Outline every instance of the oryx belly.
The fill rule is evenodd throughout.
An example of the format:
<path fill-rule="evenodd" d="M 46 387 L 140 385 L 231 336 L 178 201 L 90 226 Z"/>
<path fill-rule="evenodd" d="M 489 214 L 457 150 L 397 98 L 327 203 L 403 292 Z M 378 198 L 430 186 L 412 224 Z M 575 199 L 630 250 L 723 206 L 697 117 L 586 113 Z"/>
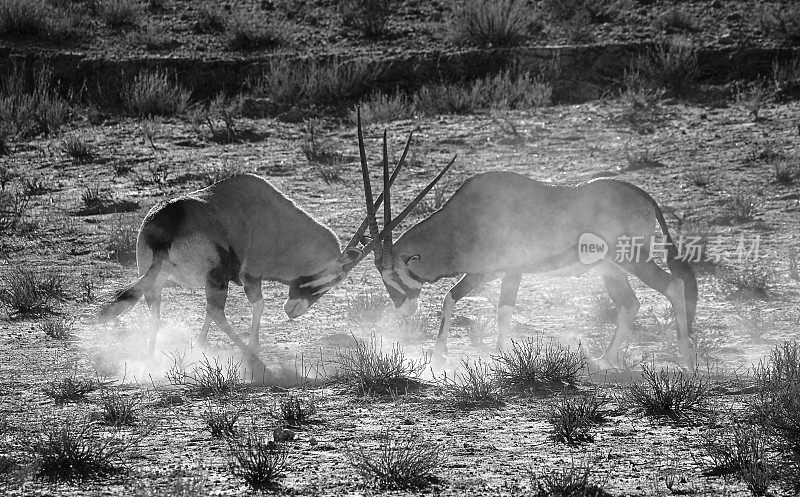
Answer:
<path fill-rule="evenodd" d="M 191 288 L 205 288 L 207 276 L 211 270 L 218 267 L 221 262 L 217 248 L 211 240 L 202 234 L 196 233 L 188 236 L 182 236 L 174 240 L 168 252 L 169 270 L 171 278 L 180 285 Z"/>

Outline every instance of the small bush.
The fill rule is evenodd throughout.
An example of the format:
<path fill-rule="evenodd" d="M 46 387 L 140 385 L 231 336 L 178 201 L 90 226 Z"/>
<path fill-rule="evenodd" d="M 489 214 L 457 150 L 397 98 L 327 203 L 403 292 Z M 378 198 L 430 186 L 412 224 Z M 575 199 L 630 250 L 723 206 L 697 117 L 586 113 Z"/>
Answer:
<path fill-rule="evenodd" d="M 402 437 L 394 437 L 389 430 L 383 430 L 378 436 L 379 445 L 377 451 L 370 451 L 359 445 L 348 453 L 349 462 L 367 482 L 374 484 L 381 489 L 421 489 L 427 487 L 435 478 L 434 473 L 444 461 L 444 454 L 440 446 L 422 440 L 419 436 L 412 434 Z"/>
<path fill-rule="evenodd" d="M 285 24 L 267 19 L 261 15 L 241 10 L 230 18 L 227 29 L 230 36 L 228 47 L 233 50 L 246 51 L 252 50 L 271 49 L 291 44 L 290 28 Z"/>
<path fill-rule="evenodd" d="M 796 4 L 789 4 L 770 7 L 761 5 L 756 14 L 761 28 L 767 35 L 791 41 L 800 40 L 800 7 Z"/>
<path fill-rule="evenodd" d="M 427 365 L 426 359 L 414 360 L 406 358 L 398 344 L 393 345 L 390 351 L 384 352 L 378 342 L 373 339 L 368 342 L 357 340 L 354 347 L 338 351 L 334 361 L 339 366 L 338 377 L 341 381 L 352 383 L 360 394 L 388 394 L 395 395 L 405 393 L 409 390 L 417 389 L 421 384 L 419 377 Z"/>
<path fill-rule="evenodd" d="M 0 36 L 11 36 L 21 38 L 35 38 L 42 41 L 61 42 L 70 40 L 79 37 L 85 27 L 83 20 L 71 8 L 64 9 L 53 6 L 42 0 L 0 0 Z"/>
<path fill-rule="evenodd" d="M 442 381 L 443 386 L 453 397 L 458 407 L 484 407 L 499 406 L 503 404 L 502 397 L 503 391 L 497 373 L 479 359 L 471 363 L 467 360 L 462 360 L 462 371 L 454 372 L 451 379 L 445 375 Z"/>
<path fill-rule="evenodd" d="M 519 342 L 512 340 L 511 350 L 503 351 L 495 358 L 498 363 L 497 372 L 502 382 L 512 387 L 542 391 L 561 390 L 566 385 L 572 385 L 576 383 L 586 365 L 585 356 L 578 350 L 573 350 L 555 342 L 542 343 L 539 339 L 529 338 Z"/>
<path fill-rule="evenodd" d="M 157 116 L 163 116 L 167 117 L 185 114 L 190 96 L 190 92 L 171 79 L 166 72 L 156 72 L 144 71 L 135 76 L 132 82 L 123 85 L 121 96 L 126 109 L 132 114 L 140 117 Z"/>
<path fill-rule="evenodd" d="M 79 378 L 72 376 L 58 380 L 54 380 L 43 388 L 43 393 L 54 400 L 56 404 L 60 405 L 69 402 L 78 402 L 86 400 L 86 395 L 97 389 L 98 387 L 97 383 L 90 379 Z"/>
<path fill-rule="evenodd" d="M 310 165 L 315 168 L 318 173 L 325 183 L 329 185 L 333 183 L 342 181 L 341 175 L 345 161 L 344 155 L 340 152 L 334 150 L 330 145 L 319 140 L 317 130 L 316 132 L 317 125 L 316 121 L 312 120 L 307 123 L 309 134 L 307 140 L 301 144 L 301 150 L 307 159 Z"/>
<path fill-rule="evenodd" d="M 121 264 L 127 264 L 136 261 L 136 246 L 139 227 L 139 223 L 135 218 L 119 216 L 112 226 L 107 238 L 106 249 L 112 259 Z"/>
<path fill-rule="evenodd" d="M 51 318 L 46 320 L 40 325 L 43 332 L 50 338 L 57 340 L 63 340 L 67 338 L 71 335 L 73 329 L 74 321 L 73 319 L 67 319 L 58 317 L 60 318 Z"/>
<path fill-rule="evenodd" d="M 16 266 L 9 271 L 4 279 L 4 286 L 0 288 L 0 303 L 4 304 L 8 309 L 21 314 L 39 314 L 51 311 L 55 302 L 63 299 L 66 294 L 64 287 L 66 280 L 65 276 L 60 273 L 49 270 L 45 272 L 39 272 L 35 270 Z"/>
<path fill-rule="evenodd" d="M 375 38 L 382 36 L 386 31 L 386 26 L 390 16 L 393 12 L 393 0 L 340 0 L 338 8 L 344 25 L 359 31 L 365 36 Z"/>
<path fill-rule="evenodd" d="M 611 497 L 609 493 L 603 490 L 602 486 L 591 481 L 592 466 L 587 459 L 577 464 L 573 461 L 569 467 L 552 470 L 532 476 L 532 487 L 535 489 L 533 495 L 537 497 Z"/>
<path fill-rule="evenodd" d="M 521 0 L 464 0 L 453 4 L 452 14 L 449 25 L 450 37 L 455 43 L 465 45 L 473 45 L 482 47 L 491 46 L 514 46 L 523 43 L 527 36 L 533 22 L 533 17 L 525 1 Z"/>
<path fill-rule="evenodd" d="M 165 50 L 170 48 L 177 44 L 176 40 L 171 37 L 168 32 L 163 26 L 155 24 L 149 24 L 143 28 L 137 31 L 129 38 L 134 45 L 142 46 L 148 50 L 153 51 Z"/>
<path fill-rule="evenodd" d="M 681 370 L 673 371 L 666 369 L 657 370 L 653 367 L 642 364 L 642 377 L 645 382 L 630 384 L 626 392 L 625 398 L 631 407 L 643 411 L 646 415 L 665 416 L 673 420 L 688 420 L 690 415 L 704 415 L 707 411 L 706 406 L 710 391 L 709 386 L 699 375 Z"/>
<path fill-rule="evenodd" d="M 730 218 L 738 223 L 752 221 L 755 217 L 757 210 L 756 204 L 757 202 L 756 197 L 745 194 L 738 194 L 731 197 L 725 202 L 725 207 Z"/>
<path fill-rule="evenodd" d="M 0 230 L 4 233 L 10 233 L 19 228 L 23 227 L 25 215 L 28 213 L 30 196 L 23 192 L 14 192 L 0 191 Z M 0 289 L 0 302 L 2 302 L 2 292 Z"/>
<path fill-rule="evenodd" d="M 171 384 L 188 386 L 195 395 L 204 396 L 208 395 L 219 396 L 225 396 L 234 392 L 240 385 L 240 364 L 229 358 L 225 364 L 220 364 L 216 358 L 212 361 L 204 355 L 202 360 L 194 366 L 191 373 L 187 373 L 181 359 L 173 356 L 173 363 L 166 375 Z"/>
<path fill-rule="evenodd" d="M 236 424 L 243 410 L 226 405 L 216 410 L 210 402 L 205 411 L 200 416 L 206 424 L 211 436 L 215 438 L 232 437 L 237 434 Z"/>
<path fill-rule="evenodd" d="M 229 466 L 233 475 L 241 478 L 254 489 L 264 489 L 272 487 L 283 474 L 287 467 L 287 451 L 283 446 L 272 441 L 267 441 L 264 436 L 258 434 L 253 430 L 240 439 L 230 439 L 229 444 L 231 459 Z"/>
<path fill-rule="evenodd" d="M 759 113 L 762 108 L 772 100 L 773 96 L 772 92 L 767 90 L 762 84 L 752 84 L 745 87 L 738 86 L 735 97 L 737 103 L 748 111 L 752 116 L 754 121 L 758 121 L 759 117 Z"/>
<path fill-rule="evenodd" d="M 776 181 L 783 183 L 791 183 L 800 178 L 800 163 L 795 159 L 785 158 L 776 161 L 773 166 L 774 168 Z"/>
<path fill-rule="evenodd" d="M 687 176 L 692 182 L 696 186 L 703 188 L 711 184 L 712 180 L 711 169 L 704 169 L 690 172 Z"/>
<path fill-rule="evenodd" d="M 705 474 L 722 475 L 735 474 L 743 480 L 754 495 L 765 495 L 770 482 L 770 472 L 767 453 L 770 443 L 769 436 L 764 427 L 746 424 L 736 423 L 732 426 L 727 425 L 722 429 L 710 429 L 704 435 L 704 448 L 711 462 Z"/>
<path fill-rule="evenodd" d="M 0 84 L 0 130 L 9 135 L 22 139 L 30 138 L 40 134 L 48 134 L 56 132 L 69 118 L 71 110 L 70 105 L 56 93 L 53 83 L 53 76 L 52 69 L 48 66 L 38 67 L 29 72 L 24 65 L 13 65 Z"/>
<path fill-rule="evenodd" d="M 117 436 L 104 436 L 99 432 L 95 423 L 74 416 L 46 424 L 40 437 L 31 444 L 31 451 L 34 458 L 36 471 L 39 476 L 52 479 L 67 480 L 85 478 L 105 475 L 114 471 L 115 461 L 135 444 L 137 440 L 123 441 Z"/>
<path fill-rule="evenodd" d="M 294 392 L 280 398 L 279 409 L 279 418 L 285 422 L 290 426 L 300 426 L 309 422 L 316 411 L 316 405 L 314 397 L 309 395 L 299 395 Z"/>
<path fill-rule="evenodd" d="M 197 110 L 194 116 L 196 124 L 200 126 L 207 125 L 211 134 L 210 139 L 215 142 L 222 143 L 230 143 L 236 141 L 240 135 L 237 124 L 237 120 L 241 118 L 243 113 L 244 101 L 243 97 L 240 95 L 231 98 L 222 93 L 216 96 L 209 102 L 208 106 Z"/>
<path fill-rule="evenodd" d="M 138 0 L 103 0 L 98 7 L 98 11 L 100 15 L 109 27 L 114 28 L 128 28 L 138 25 L 144 7 Z"/>
<path fill-rule="evenodd" d="M 561 401 L 553 405 L 548 420 L 552 427 L 552 435 L 555 440 L 572 445 L 579 443 L 593 440 L 591 430 L 594 425 L 605 420 L 602 411 L 604 402 L 595 392 L 590 395 L 562 396 Z"/>
<path fill-rule="evenodd" d="M 683 32 L 694 32 L 700 30 L 698 23 L 692 15 L 682 9 L 676 8 L 671 8 L 663 13 L 655 20 L 654 24 L 657 29 L 670 33 Z"/>
<path fill-rule="evenodd" d="M 697 53 L 690 41 L 679 37 L 674 37 L 658 44 L 645 56 L 639 59 L 635 65 L 635 70 L 641 74 L 652 88 L 664 88 L 669 94 L 679 97 L 685 97 L 691 92 L 698 69 Z"/>
<path fill-rule="evenodd" d="M 366 124 L 380 123 L 411 118 L 413 114 L 411 103 L 405 92 L 400 91 L 392 95 L 387 95 L 379 91 L 375 91 L 365 100 L 360 103 L 362 122 Z M 355 123 L 357 119 L 357 109 L 354 107 L 349 114 L 350 121 Z"/>
<path fill-rule="evenodd" d="M 201 6 L 198 10 L 197 19 L 194 26 L 195 32 L 206 33 L 221 33 L 226 31 L 227 27 L 227 17 L 223 10 L 212 4 L 206 3 Z"/>
<path fill-rule="evenodd" d="M 728 266 L 720 266 L 717 271 L 717 274 L 723 282 L 735 288 L 734 296 L 739 299 L 746 298 L 767 298 L 769 292 L 775 282 L 775 275 L 773 269 L 763 266 L 758 265 L 754 266 L 741 268 Z"/>
<path fill-rule="evenodd" d="M 141 397 L 136 395 L 124 395 L 119 392 L 105 389 L 101 391 L 101 397 L 102 417 L 105 424 L 113 426 L 126 426 L 135 424 L 137 420 L 137 409 L 141 402 Z"/>
<path fill-rule="evenodd" d="M 323 63 L 312 62 L 300 63 L 286 59 L 278 59 L 270 62 L 265 70 L 253 86 L 254 95 L 270 98 L 273 102 L 285 105 L 336 104 L 359 97 L 370 89 L 370 83 L 380 77 L 365 59 L 360 59 L 344 62 L 333 60 Z"/>

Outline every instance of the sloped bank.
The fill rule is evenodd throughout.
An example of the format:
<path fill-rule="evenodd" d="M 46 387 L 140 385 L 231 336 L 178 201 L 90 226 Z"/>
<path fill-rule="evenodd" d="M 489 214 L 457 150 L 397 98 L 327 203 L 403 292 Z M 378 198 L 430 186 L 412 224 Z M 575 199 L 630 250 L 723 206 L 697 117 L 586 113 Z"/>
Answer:
<path fill-rule="evenodd" d="M 371 76 L 369 87 L 382 89 L 401 88 L 413 90 L 426 83 L 448 79 L 471 79 L 495 72 L 515 62 L 522 69 L 538 70 L 558 59 L 560 68 L 553 90 L 557 100 L 570 103 L 596 98 L 619 81 L 630 62 L 650 49 L 652 43 L 617 43 L 575 46 L 522 47 L 508 49 L 469 49 L 454 51 L 422 51 L 389 55 L 377 53 L 366 58 Z M 9 65 L 23 63 L 30 66 L 43 63 L 52 67 L 55 78 L 65 88 L 107 92 L 119 88 L 121 83 L 143 70 L 165 70 L 192 91 L 194 98 L 204 99 L 223 91 L 232 94 L 240 91 L 253 81 L 274 61 L 288 58 L 290 64 L 308 62 L 327 63 L 351 60 L 346 54 L 329 54 L 315 57 L 276 55 L 234 59 L 207 59 L 158 57 L 111 59 L 93 57 L 82 54 L 45 50 L 22 50 L 0 45 L 0 70 L 6 71 Z M 700 48 L 697 52 L 699 67 L 698 80 L 708 83 L 723 83 L 732 79 L 751 79 L 771 73 L 773 61 L 799 56 L 799 48 L 729 47 L 725 48 Z"/>

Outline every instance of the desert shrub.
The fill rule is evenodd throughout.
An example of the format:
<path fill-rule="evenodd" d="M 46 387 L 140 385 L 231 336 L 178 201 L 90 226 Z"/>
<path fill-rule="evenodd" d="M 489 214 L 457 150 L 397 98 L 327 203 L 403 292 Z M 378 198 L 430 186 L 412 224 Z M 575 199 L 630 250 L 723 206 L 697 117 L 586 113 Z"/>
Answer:
<path fill-rule="evenodd" d="M 131 42 L 135 45 L 142 46 L 148 50 L 155 51 L 168 49 L 177 43 L 169 34 L 164 26 L 152 23 L 147 25 L 142 29 L 138 30 L 130 36 Z"/>
<path fill-rule="evenodd" d="M 54 42 L 61 42 L 80 37 L 85 27 L 85 23 L 74 9 L 49 5 L 43 0 L 0 0 L 0 36 L 10 36 L 22 38 L 35 38 L 39 40 Z"/>
<path fill-rule="evenodd" d="M 153 116 L 174 116 L 183 114 L 186 110 L 191 93 L 180 85 L 165 72 L 157 71 L 143 71 L 135 76 L 130 83 L 123 84 L 121 95 L 125 107 L 131 114 L 142 117 Z"/>
<path fill-rule="evenodd" d="M 688 12 L 679 8 L 671 8 L 658 16 L 654 22 L 655 27 L 660 30 L 670 33 L 687 31 L 688 32 L 699 31 L 699 26 L 695 18 Z"/>
<path fill-rule="evenodd" d="M 717 276 L 725 283 L 734 288 L 734 296 L 739 299 L 746 298 L 766 298 L 775 281 L 775 274 L 772 268 L 760 265 L 746 267 L 720 266 L 717 270 Z"/>
<path fill-rule="evenodd" d="M 53 85 L 53 70 L 47 66 L 41 66 L 29 71 L 22 65 L 13 65 L 8 73 L 4 74 L 0 83 L 0 129 L 9 136 L 25 139 L 41 134 L 55 133 L 70 118 L 71 106 L 58 95 Z"/>
<path fill-rule="evenodd" d="M 124 28 L 136 26 L 140 20 L 141 14 L 144 8 L 143 4 L 137 0 L 103 0 L 98 6 L 99 14 L 109 27 L 116 28 Z"/>
<path fill-rule="evenodd" d="M 378 450 L 368 450 L 363 446 L 359 445 L 349 450 L 348 456 L 349 462 L 358 472 L 366 482 L 376 485 L 379 489 L 421 489 L 427 487 L 435 478 L 434 474 L 438 467 L 443 464 L 445 459 L 443 451 L 440 446 L 424 440 L 419 436 L 412 433 L 405 436 L 394 436 L 388 429 L 382 431 L 378 436 Z"/>
<path fill-rule="evenodd" d="M 5 191 L 0 191 L 0 232 L 9 233 L 24 226 L 24 219 L 29 210 L 30 204 L 30 197 L 26 193 L 17 191 L 13 192 Z M 3 295 L 0 290 L 0 297 Z"/>
<path fill-rule="evenodd" d="M 137 219 L 120 215 L 115 220 L 107 236 L 106 249 L 109 253 L 109 257 L 121 264 L 127 264 L 136 261 L 136 245 L 139 227 L 139 223 Z"/>
<path fill-rule="evenodd" d="M 141 403 L 141 396 L 135 395 L 123 395 L 122 393 L 108 389 L 102 389 L 100 403 L 102 410 L 102 418 L 105 424 L 113 426 L 123 426 L 132 425 L 136 423 L 138 416 L 138 407 Z"/>
<path fill-rule="evenodd" d="M 561 390 L 565 385 L 574 385 L 581 376 L 581 372 L 586 366 L 586 360 L 580 350 L 574 350 L 567 346 L 551 341 L 544 343 L 540 340 L 535 338 L 528 338 L 521 341 L 512 341 L 510 349 L 503 351 L 495 358 L 498 364 L 497 369 L 500 380 L 505 384 L 513 387 L 541 391 Z"/>
<path fill-rule="evenodd" d="M 757 83 L 744 86 L 741 85 L 737 86 L 735 97 L 736 102 L 750 113 L 756 122 L 759 118 L 759 113 L 762 108 L 772 100 L 773 96 L 772 92 L 766 89 L 763 84 Z"/>
<path fill-rule="evenodd" d="M 252 430 L 242 437 L 229 439 L 229 446 L 231 458 L 229 467 L 233 475 L 242 479 L 254 489 L 265 489 L 274 485 L 283 474 L 287 467 L 287 449 L 271 440 L 267 441 L 266 437 Z"/>
<path fill-rule="evenodd" d="M 51 270 L 41 271 L 20 266 L 12 268 L 7 272 L 3 281 L 4 285 L 0 289 L 0 302 L 12 311 L 22 314 L 37 314 L 51 311 L 56 302 L 65 298 L 66 294 L 65 288 L 66 278 L 61 272 Z"/>
<path fill-rule="evenodd" d="M 308 423 L 316 412 L 316 402 L 313 395 L 302 395 L 295 393 L 290 393 L 281 397 L 279 402 L 278 417 L 290 426 L 299 426 Z"/>
<path fill-rule="evenodd" d="M 357 340 L 352 348 L 338 350 L 334 361 L 338 366 L 337 379 L 353 385 L 360 394 L 402 394 L 410 390 L 417 389 L 421 383 L 419 377 L 427 365 L 426 359 L 414 360 L 407 358 L 398 344 L 394 344 L 389 351 L 383 351 L 378 341 L 372 338 L 369 342 Z"/>
<path fill-rule="evenodd" d="M 323 181 L 329 185 L 342 181 L 341 175 L 346 161 L 344 156 L 341 152 L 334 150 L 331 145 L 320 140 L 318 134 L 317 129 L 318 123 L 314 120 L 307 121 L 308 137 L 300 146 L 301 150 L 311 166 L 313 167 Z"/>
<path fill-rule="evenodd" d="M 684 38 L 674 37 L 656 44 L 647 54 L 636 61 L 634 65 L 634 71 L 638 72 L 648 83 L 651 88 L 664 88 L 669 94 L 679 97 L 684 97 L 688 95 L 694 83 L 698 68 L 697 53 L 691 42 Z"/>
<path fill-rule="evenodd" d="M 74 319 L 68 319 L 61 317 L 56 317 L 50 318 L 42 322 L 40 326 L 45 335 L 50 338 L 57 340 L 63 340 L 69 337 L 72 333 L 74 323 Z"/>
<path fill-rule="evenodd" d="M 43 393 L 54 400 L 56 404 L 64 404 L 68 402 L 79 402 L 85 400 L 87 395 L 98 388 L 98 384 L 94 381 L 90 379 L 69 376 L 58 380 L 53 380 L 43 388 Z"/>
<path fill-rule="evenodd" d="M 752 408 L 757 423 L 766 428 L 775 439 L 779 447 L 784 453 L 789 455 L 795 471 L 800 470 L 800 344 L 796 341 L 786 342 L 773 348 L 768 359 L 761 362 L 755 371 L 758 393 Z"/>
<path fill-rule="evenodd" d="M 379 77 L 364 58 L 343 62 L 337 59 L 320 63 L 315 61 L 300 63 L 286 59 L 272 60 L 253 86 L 255 96 L 268 97 L 274 102 L 286 105 L 293 104 L 336 104 L 356 98 L 366 93 L 370 87 L 370 83 Z"/>
<path fill-rule="evenodd" d="M 688 179 L 696 186 L 703 188 L 711 184 L 712 180 L 712 174 L 711 169 L 699 169 L 691 172 L 687 174 Z"/>
<path fill-rule="evenodd" d="M 386 31 L 386 26 L 388 21 L 394 10 L 393 0 L 339 0 L 338 9 L 344 25 L 359 31 L 365 36 L 370 37 L 381 37 Z"/>
<path fill-rule="evenodd" d="M 197 14 L 197 19 L 194 25 L 195 32 L 206 33 L 225 32 L 227 28 L 227 17 L 223 10 L 216 6 L 209 3 L 205 3 L 199 7 Z"/>
<path fill-rule="evenodd" d="M 47 184 L 45 180 L 42 176 L 34 176 L 36 177 L 25 178 L 23 186 L 25 195 L 30 197 L 40 195 L 47 193 L 50 189 Z"/>
<path fill-rule="evenodd" d="M 724 205 L 725 208 L 730 219 L 737 222 L 745 222 L 752 221 L 758 211 L 757 208 L 757 201 L 756 197 L 746 194 L 738 194 L 728 198 Z"/>
<path fill-rule="evenodd" d="M 242 10 L 232 15 L 228 22 L 227 30 L 229 35 L 228 47 L 233 50 L 245 51 L 252 50 L 271 49 L 291 44 L 291 30 L 286 24 L 266 18 L 262 15 L 249 11 Z"/>
<path fill-rule="evenodd" d="M 710 395 L 710 388 L 706 381 L 698 374 L 681 370 L 672 370 L 668 368 L 656 370 L 654 366 L 643 364 L 642 369 L 643 382 L 630 384 L 625 393 L 625 399 L 632 408 L 642 411 L 647 415 L 668 417 L 673 420 L 687 420 L 693 415 L 704 415 L 707 411 L 707 402 Z"/>
<path fill-rule="evenodd" d="M 94 422 L 74 416 L 48 423 L 44 426 L 41 436 L 32 442 L 30 449 L 35 461 L 34 467 L 39 476 L 52 479 L 67 480 L 99 476 L 112 472 L 119 457 L 137 442 L 135 438 L 124 441 L 118 436 L 102 436 Z"/>
<path fill-rule="evenodd" d="M 90 143 L 82 137 L 77 135 L 69 135 L 62 140 L 61 145 L 62 150 L 79 163 L 85 163 L 90 162 L 93 156 L 93 149 Z"/>
<path fill-rule="evenodd" d="M 611 495 L 603 489 L 601 484 L 593 482 L 591 478 L 592 464 L 586 459 L 577 464 L 573 461 L 569 467 L 552 470 L 532 475 L 531 482 L 534 489 L 533 496 L 538 497 L 606 497 Z"/>
<path fill-rule="evenodd" d="M 462 362 L 461 371 L 456 371 L 449 379 L 446 374 L 441 381 L 442 386 L 453 398 L 458 407 L 484 407 L 499 406 L 503 404 L 502 398 L 503 390 L 496 373 L 490 366 L 479 359 L 472 362 L 465 358 Z"/>
<path fill-rule="evenodd" d="M 229 359 L 222 365 L 215 357 L 212 362 L 205 354 L 201 361 L 193 365 L 191 372 L 187 372 L 187 368 L 182 363 L 182 359 L 173 356 L 173 363 L 165 375 L 172 385 L 188 386 L 190 391 L 196 395 L 203 396 L 227 396 L 239 388 L 241 382 L 240 363 Z"/>
<path fill-rule="evenodd" d="M 384 311 L 390 303 L 384 291 L 367 291 L 360 292 L 354 297 L 347 295 L 347 306 L 345 312 L 347 319 L 352 323 L 358 325 L 366 323 L 376 323 L 383 317 Z"/>
<path fill-rule="evenodd" d="M 794 57 L 787 60 L 777 59 L 773 61 L 772 68 L 772 86 L 776 95 L 786 95 L 791 93 L 800 89 L 800 57 Z"/>
<path fill-rule="evenodd" d="M 594 440 L 591 430 L 594 425 L 605 420 L 602 411 L 604 402 L 595 392 L 589 395 L 562 396 L 559 402 L 552 405 L 548 420 L 551 425 L 553 438 L 558 441 L 572 445 L 582 442 Z"/>
<path fill-rule="evenodd" d="M 212 437 L 216 438 L 229 437 L 235 436 L 237 432 L 236 424 L 242 412 L 241 408 L 236 408 L 228 404 L 224 404 L 218 409 L 213 406 L 210 402 L 203 413 L 201 413 L 201 417 L 205 423 Z"/>
<path fill-rule="evenodd" d="M 236 121 L 242 117 L 244 104 L 244 98 L 240 95 L 233 97 L 220 93 L 211 100 L 206 108 L 203 117 L 211 132 L 211 140 L 223 143 L 229 143 L 238 139 L 240 134 Z"/>
<path fill-rule="evenodd" d="M 769 434 L 764 427 L 748 424 L 736 423 L 732 426 L 728 424 L 720 428 L 707 430 L 703 436 L 703 446 L 708 458 L 708 466 L 705 474 L 724 475 L 734 474 L 743 480 L 754 495 L 764 495 L 769 485 L 771 477 L 770 473 L 768 451 L 770 443 Z"/>
<path fill-rule="evenodd" d="M 413 112 L 410 101 L 405 92 L 399 91 L 391 95 L 385 94 L 379 91 L 376 91 L 360 102 L 362 122 L 366 124 L 389 122 L 412 117 Z M 354 123 L 357 121 L 357 109 L 354 107 L 349 114 L 350 121 Z"/>
<path fill-rule="evenodd" d="M 792 3 L 790 4 L 768 7 L 770 6 L 759 6 L 756 12 L 756 17 L 763 32 L 770 36 L 776 37 L 791 41 L 800 40 L 800 5 Z"/>
<path fill-rule="evenodd" d="M 783 183 L 791 183 L 800 178 L 800 163 L 797 158 L 783 158 L 774 162 L 773 166 L 774 168 L 776 181 Z"/>
<path fill-rule="evenodd" d="M 532 13 L 523 0 L 464 0 L 453 3 L 452 15 L 449 24 L 450 37 L 456 43 L 465 45 L 486 46 L 513 46 L 524 42 L 534 20 Z"/>

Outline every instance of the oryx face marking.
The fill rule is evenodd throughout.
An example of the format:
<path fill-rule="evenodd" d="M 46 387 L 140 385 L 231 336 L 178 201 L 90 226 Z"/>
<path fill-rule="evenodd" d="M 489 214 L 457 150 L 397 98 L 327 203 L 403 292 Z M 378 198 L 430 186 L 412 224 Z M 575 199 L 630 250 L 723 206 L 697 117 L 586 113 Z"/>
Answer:
<path fill-rule="evenodd" d="M 306 312 L 310 306 L 337 284 L 339 283 L 346 273 L 340 265 L 335 265 L 331 267 L 312 275 L 299 277 L 293 280 L 289 284 L 289 295 L 284 307 L 287 314 L 290 318 L 295 318 L 300 316 Z"/>
<path fill-rule="evenodd" d="M 412 314 L 416 311 L 416 302 L 422 288 L 423 282 L 416 278 L 404 267 L 399 267 L 395 270 L 385 270 L 381 272 L 382 278 L 386 289 L 396 309 L 400 309 L 401 314 L 408 316 Z"/>

